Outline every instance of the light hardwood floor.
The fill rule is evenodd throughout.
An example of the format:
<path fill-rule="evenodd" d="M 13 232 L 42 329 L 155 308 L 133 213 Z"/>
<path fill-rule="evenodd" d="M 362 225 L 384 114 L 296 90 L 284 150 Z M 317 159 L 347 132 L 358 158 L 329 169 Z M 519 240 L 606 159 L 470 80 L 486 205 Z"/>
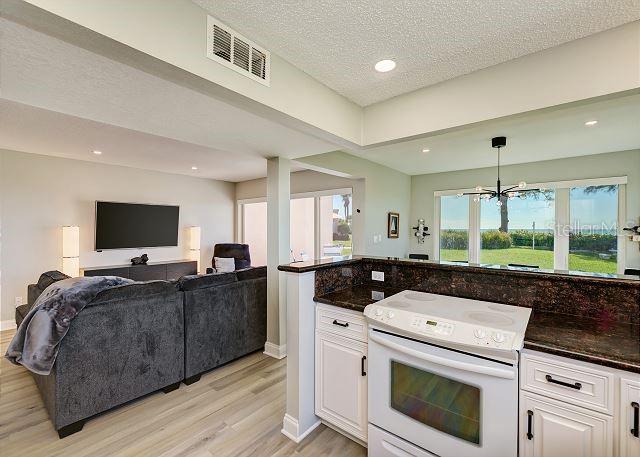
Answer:
<path fill-rule="evenodd" d="M 3 356 L 0 364 L 0 453 L 1 457 L 18 456 L 238 456 L 364 456 L 367 452 L 364 448 L 323 425 L 319 427 L 300 444 L 295 444 L 280 433 L 285 406 L 286 360 L 276 360 L 261 354 L 253 354 L 208 373 L 198 382 L 189 386 L 181 385 L 179 389 L 168 394 L 156 393 L 122 407 L 115 409 L 88 421 L 81 432 L 60 440 L 53 428 L 33 380 L 25 369 L 11 364 Z M 0 332 L 0 347 L 3 355 L 14 331 Z"/>

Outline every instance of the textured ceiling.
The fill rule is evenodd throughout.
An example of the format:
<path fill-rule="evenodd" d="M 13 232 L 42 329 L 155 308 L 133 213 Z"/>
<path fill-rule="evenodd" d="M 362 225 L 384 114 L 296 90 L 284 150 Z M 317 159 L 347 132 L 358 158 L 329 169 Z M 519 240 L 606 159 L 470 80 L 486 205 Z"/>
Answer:
<path fill-rule="evenodd" d="M 146 162 L 146 168 L 190 174 L 193 160 L 208 164 L 197 175 L 235 181 L 265 176 L 267 156 L 297 157 L 335 150 L 337 146 L 152 75 L 7 20 L 0 19 L 0 100 L 40 108 L 40 111 L 21 109 L 14 112 L 30 129 L 9 129 L 16 118 L 6 118 L 10 104 L 2 105 L 6 122 L 1 132 L 8 136 L 0 137 L 0 146 L 15 148 L 20 151 L 96 160 L 85 155 L 91 149 L 106 150 L 102 160 L 120 165 L 140 167 Z M 106 148 L 113 151 L 107 159 Z M 47 145 L 47 135 L 52 137 Z"/>
<path fill-rule="evenodd" d="M 364 106 L 430 85 L 640 19 L 640 0 L 406 0 L 402 1 L 342 0 L 255 0 L 251 1 L 223 0 L 192 0 L 211 14 L 358 104 Z M 398 64 L 396 70 L 382 74 L 373 71 L 374 64 L 381 59 L 394 59 Z"/>

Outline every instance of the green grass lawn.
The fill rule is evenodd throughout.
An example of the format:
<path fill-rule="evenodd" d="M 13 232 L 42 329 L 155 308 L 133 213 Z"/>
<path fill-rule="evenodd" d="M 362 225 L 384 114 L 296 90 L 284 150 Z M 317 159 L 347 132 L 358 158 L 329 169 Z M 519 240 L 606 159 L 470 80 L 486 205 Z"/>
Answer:
<path fill-rule="evenodd" d="M 543 250 L 534 250 L 524 247 L 514 247 L 506 249 L 501 249 L 481 250 L 480 262 L 484 264 L 497 264 L 506 265 L 510 263 L 515 263 L 531 265 L 537 265 L 541 268 L 549 269 L 553 269 L 554 257 L 553 251 Z M 605 260 L 599 258 L 597 254 L 575 253 L 569 253 L 569 269 L 572 270 L 593 272 L 615 274 L 617 269 L 616 258 Z M 454 261 L 465 261 L 469 258 L 467 250 L 449 250 L 443 249 L 440 253 L 441 260 Z"/>

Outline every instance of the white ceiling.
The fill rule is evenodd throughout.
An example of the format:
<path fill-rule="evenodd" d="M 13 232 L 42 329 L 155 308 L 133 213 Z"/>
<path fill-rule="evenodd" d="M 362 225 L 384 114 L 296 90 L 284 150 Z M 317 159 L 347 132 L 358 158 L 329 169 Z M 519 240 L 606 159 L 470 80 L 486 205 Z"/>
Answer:
<path fill-rule="evenodd" d="M 503 164 L 515 164 L 634 149 L 640 149 L 640 95 L 632 95 L 624 97 L 558 109 L 535 112 L 484 123 L 443 134 L 352 152 L 353 154 L 412 175 L 496 166 L 497 156 L 495 150 L 491 148 L 491 138 L 495 136 L 507 136 L 507 147 L 502 150 L 501 159 Z M 598 124 L 592 127 L 585 126 L 585 121 L 598 120 Z M 425 148 L 431 150 L 426 153 L 421 152 Z"/>
<path fill-rule="evenodd" d="M 101 123 L 0 99 L 0 149 L 5 149 L 122 166 L 236 182 L 266 176 L 266 159 L 256 156 L 237 152 L 231 157 L 227 152 Z M 101 150 L 101 155 L 92 154 L 92 150 Z M 196 166 L 199 170 L 192 170 L 191 166 Z"/>
<path fill-rule="evenodd" d="M 0 18 L 0 99 L 27 106 L 3 104 L 3 118 L 13 125 L 16 121 L 8 115 L 14 109 L 27 124 L 17 125 L 15 132 L 3 125 L 2 143 L 22 151 L 53 155 L 86 157 L 87 150 L 98 149 L 105 151 L 101 161 L 113 160 L 118 164 L 181 173 L 186 164 L 189 172 L 193 160 L 200 160 L 209 164 L 199 175 L 234 181 L 250 179 L 266 175 L 265 157 L 280 156 L 293 158 L 336 150 L 336 145 L 282 125 L 168 81 L 9 21 Z M 111 150 L 114 155 L 107 158 L 106 150 Z M 28 105 L 43 110 L 27 110 Z"/>
<path fill-rule="evenodd" d="M 230 0 L 192 0 L 211 14 L 358 104 L 364 106 L 449 79 L 640 19 L 640 0 L 414 0 L 392 1 L 353 0 L 289 1 L 263 0 L 244 1 Z M 398 64 L 396 70 L 383 74 L 373 71 L 374 64 L 381 59 L 394 59 Z"/>

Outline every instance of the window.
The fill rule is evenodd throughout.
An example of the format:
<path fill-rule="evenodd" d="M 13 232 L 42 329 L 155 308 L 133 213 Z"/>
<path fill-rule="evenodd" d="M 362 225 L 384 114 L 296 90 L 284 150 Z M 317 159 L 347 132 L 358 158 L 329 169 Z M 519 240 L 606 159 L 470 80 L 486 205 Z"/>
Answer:
<path fill-rule="evenodd" d="M 316 258 L 315 253 L 315 200 L 312 196 L 308 198 L 300 198 L 292 199 L 290 203 L 290 240 L 292 261 L 306 261 Z"/>
<path fill-rule="evenodd" d="M 569 202 L 570 212 L 569 257 L 569 270 L 603 273 L 616 273 L 618 248 L 617 237 L 618 205 L 618 185 L 603 185 L 598 186 L 574 187 L 570 189 L 570 198 Z"/>
<path fill-rule="evenodd" d="M 267 265 L 267 202 L 259 202 L 245 203 L 241 205 L 241 241 L 249 245 L 252 265 L 257 266 Z"/>
<path fill-rule="evenodd" d="M 480 199 L 480 213 L 481 217 L 480 228 L 480 263 L 504 265 L 513 264 L 550 269 L 554 268 L 554 252 L 555 194 L 553 190 L 539 192 L 523 193 L 516 197 L 504 200 L 501 206 L 497 206 L 497 199 Z"/>
<path fill-rule="evenodd" d="M 322 257 L 329 257 L 351 255 L 352 251 L 352 189 L 347 188 L 327 191 L 292 195 L 290 203 L 290 262 L 304 261 Z M 238 200 L 238 228 L 237 237 L 240 242 L 249 244 L 253 265 L 266 265 L 267 259 L 267 203 L 264 199 Z"/>
<path fill-rule="evenodd" d="M 440 260 L 451 261 L 468 261 L 469 257 L 469 196 L 463 196 L 459 197 L 455 195 L 441 197 L 440 206 Z"/>
<path fill-rule="evenodd" d="M 626 176 L 596 179 L 530 184 L 529 188 L 542 190 L 515 195 L 498 205 L 496 199 L 473 198 L 463 193 L 474 192 L 473 188 L 435 192 L 436 203 L 435 226 L 440 228 L 434 235 L 435 258 L 447 261 L 466 261 L 473 263 L 538 267 L 544 269 L 568 270 L 602 274 L 622 273 L 625 267 L 625 246 L 620 228 L 624 223 Z"/>
<path fill-rule="evenodd" d="M 323 257 L 351 255 L 352 251 L 352 216 L 351 212 L 352 204 L 352 197 L 351 193 L 345 193 L 319 197 L 320 217 L 320 246 Z"/>

